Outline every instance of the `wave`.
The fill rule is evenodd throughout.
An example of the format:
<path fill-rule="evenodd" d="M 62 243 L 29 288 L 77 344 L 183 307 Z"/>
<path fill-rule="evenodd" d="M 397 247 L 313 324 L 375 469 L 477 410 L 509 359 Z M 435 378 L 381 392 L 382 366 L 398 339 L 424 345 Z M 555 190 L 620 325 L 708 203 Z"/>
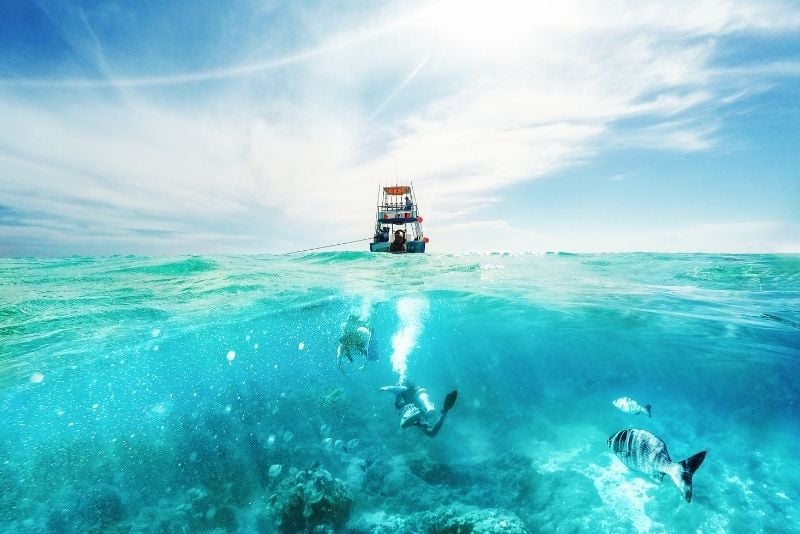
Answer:
<path fill-rule="evenodd" d="M 199 257 L 191 257 L 179 260 L 169 260 L 163 261 L 143 260 L 146 264 L 120 268 L 112 272 L 135 274 L 137 273 L 170 276 L 176 276 L 210 272 L 218 269 L 218 264 L 211 259 Z"/>

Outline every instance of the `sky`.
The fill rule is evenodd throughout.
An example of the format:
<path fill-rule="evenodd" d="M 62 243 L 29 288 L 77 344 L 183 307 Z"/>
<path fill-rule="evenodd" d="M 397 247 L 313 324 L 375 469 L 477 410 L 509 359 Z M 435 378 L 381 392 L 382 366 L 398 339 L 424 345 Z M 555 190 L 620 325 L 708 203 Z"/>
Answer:
<path fill-rule="evenodd" d="M 339 249 L 369 250 L 379 186 L 413 182 L 431 252 L 800 252 L 800 3 L 770 0 L 578 1 L 253 1 L 142 0 L 135 2 L 0 0 L 0 256 L 244 254 L 279 253 L 362 239 Z"/>

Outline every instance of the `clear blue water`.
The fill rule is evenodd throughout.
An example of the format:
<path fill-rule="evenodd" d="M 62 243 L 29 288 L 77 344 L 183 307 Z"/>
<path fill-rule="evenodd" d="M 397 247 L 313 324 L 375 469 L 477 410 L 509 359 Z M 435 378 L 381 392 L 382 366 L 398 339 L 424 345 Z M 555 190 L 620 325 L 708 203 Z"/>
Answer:
<path fill-rule="evenodd" d="M 430 518 L 471 511 L 519 520 L 528 531 L 687 532 L 800 531 L 800 416 L 800 256 L 756 255 L 387 255 L 345 252 L 288 256 L 133 258 L 0 259 L 0 532 L 173 532 L 198 531 L 271 532 L 277 529 L 270 498 L 289 487 L 300 469 L 324 469 L 343 483 L 353 498 L 349 516 L 333 530 L 344 532 L 436 531 Z M 708 449 L 707 459 L 694 476 L 694 500 L 687 504 L 668 477 L 661 483 L 623 467 L 607 447 L 608 436 L 629 426 L 650 430 L 665 441 L 674 460 Z M 460 397 L 437 437 L 430 439 L 414 428 L 401 429 L 392 396 L 377 389 L 397 382 L 399 369 L 427 388 L 438 407 L 449 390 L 458 388 Z M 351 314 L 364 318 L 372 332 L 373 360 L 361 369 L 335 358 L 343 327 Z M 652 405 L 653 418 L 620 412 L 611 402 L 624 395 Z"/>

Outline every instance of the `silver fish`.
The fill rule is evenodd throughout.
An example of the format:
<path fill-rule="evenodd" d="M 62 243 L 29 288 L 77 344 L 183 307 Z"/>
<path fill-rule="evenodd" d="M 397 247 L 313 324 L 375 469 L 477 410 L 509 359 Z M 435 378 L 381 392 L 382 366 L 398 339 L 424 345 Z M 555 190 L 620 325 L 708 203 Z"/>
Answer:
<path fill-rule="evenodd" d="M 634 414 L 644 413 L 649 417 L 651 417 L 651 403 L 643 406 L 633 399 L 629 397 L 622 397 L 612 401 L 612 404 L 623 412 Z"/>
<path fill-rule="evenodd" d="M 701 465 L 705 457 L 707 451 L 700 452 L 681 462 L 675 462 L 671 460 L 665 443 L 659 438 L 646 430 L 636 429 L 627 429 L 618 432 L 609 437 L 607 443 L 624 465 L 631 469 L 649 475 L 661 483 L 665 474 L 669 476 L 674 482 L 687 502 L 691 502 L 693 486 L 692 478 L 694 473 Z"/>

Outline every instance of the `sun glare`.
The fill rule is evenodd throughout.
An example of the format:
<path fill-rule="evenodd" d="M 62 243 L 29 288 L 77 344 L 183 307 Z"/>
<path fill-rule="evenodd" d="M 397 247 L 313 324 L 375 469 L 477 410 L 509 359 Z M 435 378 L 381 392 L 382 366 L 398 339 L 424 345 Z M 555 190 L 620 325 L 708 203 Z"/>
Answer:
<path fill-rule="evenodd" d="M 432 7 L 425 15 L 426 22 L 434 33 L 451 45 L 465 51 L 495 52 L 511 47 L 525 39 L 534 23 L 538 7 L 536 3 L 513 0 L 494 2 L 445 0 Z"/>

